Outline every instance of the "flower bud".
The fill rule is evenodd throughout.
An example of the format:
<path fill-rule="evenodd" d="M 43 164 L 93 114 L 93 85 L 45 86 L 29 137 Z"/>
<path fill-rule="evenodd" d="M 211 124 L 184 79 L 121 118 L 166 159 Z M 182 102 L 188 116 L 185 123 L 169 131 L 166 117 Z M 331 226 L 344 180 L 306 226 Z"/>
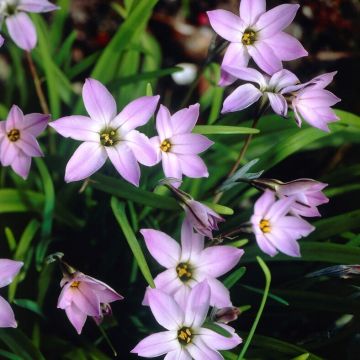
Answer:
<path fill-rule="evenodd" d="M 214 317 L 214 321 L 227 324 L 228 323 L 237 320 L 237 319 L 240 314 L 240 310 L 236 307 L 224 307 L 226 308 L 219 309 L 215 312 Z"/>

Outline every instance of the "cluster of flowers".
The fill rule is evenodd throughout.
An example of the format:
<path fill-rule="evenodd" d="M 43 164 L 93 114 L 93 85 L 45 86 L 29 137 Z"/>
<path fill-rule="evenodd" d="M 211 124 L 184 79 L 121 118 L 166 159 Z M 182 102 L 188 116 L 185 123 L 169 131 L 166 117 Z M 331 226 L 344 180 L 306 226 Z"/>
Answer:
<path fill-rule="evenodd" d="M 135 186 L 140 186 L 140 164 L 152 167 L 161 161 L 165 176 L 174 179 L 168 186 L 180 199 L 186 214 L 181 231 L 181 245 L 162 231 L 151 229 L 141 229 L 148 251 L 165 270 L 154 279 L 156 288 L 147 288 L 142 305 L 149 306 L 155 318 L 166 331 L 151 335 L 140 342 L 132 351 L 140 356 L 153 357 L 167 354 L 165 359 L 223 359 L 218 351 L 234 348 L 242 341 L 234 329 L 225 324 L 236 317 L 228 314 L 235 314 L 228 289 L 217 279 L 237 265 L 244 251 L 231 246 L 222 245 L 205 246 L 205 237 L 212 238 L 212 233 L 223 219 L 215 212 L 178 189 L 183 175 L 194 178 L 208 177 L 207 167 L 199 155 L 213 144 L 206 136 L 191 133 L 199 117 L 199 103 L 172 114 L 161 104 L 156 115 L 157 136 L 150 138 L 136 129 L 146 124 L 156 112 L 160 96 L 145 96 L 132 101 L 119 113 L 114 99 L 105 86 L 95 79 L 87 79 L 84 85 L 82 96 L 88 116 L 72 115 L 61 118 L 48 124 L 60 134 L 82 142 L 67 164 L 64 181 L 69 182 L 86 179 L 100 169 L 108 158 L 122 177 Z M 315 127 L 328 132 L 328 123 L 338 120 L 331 107 L 340 100 L 325 88 L 332 80 L 335 73 L 323 74 L 304 84 L 290 71 L 282 69 L 282 62 L 296 59 L 308 54 L 299 41 L 282 31 L 292 22 L 299 6 L 291 4 L 280 5 L 267 12 L 265 0 L 241 0 L 240 17 L 224 10 L 208 11 L 210 22 L 215 31 L 230 43 L 224 57 L 220 85 L 227 86 L 239 79 L 249 82 L 239 86 L 224 101 L 222 113 L 242 110 L 261 99 L 261 106 L 268 102 L 276 114 L 287 117 L 289 107 L 293 110 L 298 126 L 304 120 Z M 315 228 L 302 218 L 320 216 L 316 207 L 328 201 L 322 192 L 326 185 L 311 179 L 300 179 L 287 183 L 271 179 L 256 179 L 250 183 L 264 192 L 256 202 L 251 222 L 253 232 L 262 251 L 273 257 L 279 251 L 291 256 L 301 256 L 297 239 L 308 235 Z M 76 270 L 60 260 L 64 276 L 61 282 L 62 291 L 57 306 L 64 309 L 71 323 L 80 335 L 87 317 L 92 317 L 98 325 L 104 316 L 111 313 L 110 303 L 124 298 L 107 285 Z M 11 166 L 14 171 L 25 179 L 29 174 L 32 157 L 44 156 L 36 138 L 46 129 L 50 116 L 36 113 L 24 115 L 20 108 L 13 104 L 6 121 L 0 122 L 0 161 L 3 166 Z M 0 0 L 0 21 L 5 19 L 9 34 L 20 48 L 29 51 L 36 45 L 36 31 L 26 12 L 47 12 L 58 8 L 45 0 Z M 3 259 L 0 262 L 0 287 L 9 284 L 22 266 L 21 262 Z M 0 296 L 0 327 L 16 327 L 14 315 L 8 303 Z M 265 74 L 247 67 L 251 57 Z M 209 323 L 222 328 L 229 336 L 224 336 L 209 327 Z M 218 316 L 207 318 L 210 305 Z"/>

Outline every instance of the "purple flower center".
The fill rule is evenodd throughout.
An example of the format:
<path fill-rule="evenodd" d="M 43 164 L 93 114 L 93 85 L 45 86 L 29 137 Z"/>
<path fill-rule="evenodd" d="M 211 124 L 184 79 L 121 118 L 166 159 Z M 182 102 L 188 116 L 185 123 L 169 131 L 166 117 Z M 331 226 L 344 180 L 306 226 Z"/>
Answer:
<path fill-rule="evenodd" d="M 7 134 L 8 139 L 12 142 L 15 142 L 19 140 L 20 138 L 20 131 L 17 129 L 14 129 L 10 130 Z"/>
<path fill-rule="evenodd" d="M 268 220 L 264 219 L 262 219 L 259 224 L 259 226 L 262 232 L 265 233 L 269 233 L 271 230 L 270 222 Z"/>
<path fill-rule="evenodd" d="M 112 128 L 106 128 L 100 132 L 100 142 L 102 145 L 107 147 L 116 145 L 119 141 L 117 130 Z"/>
<path fill-rule="evenodd" d="M 190 280 L 192 277 L 192 270 L 189 264 L 187 263 L 179 263 L 176 268 L 176 271 L 179 278 L 182 282 L 186 282 Z"/>
<path fill-rule="evenodd" d="M 80 281 L 73 281 L 70 286 L 72 288 L 78 288 L 80 284 Z"/>
<path fill-rule="evenodd" d="M 177 335 L 179 342 L 183 345 L 187 345 L 192 342 L 193 336 L 192 329 L 187 327 L 183 327 L 179 330 L 178 331 L 178 335 Z"/>
<path fill-rule="evenodd" d="M 242 39 L 242 41 L 241 39 L 243 45 L 252 45 L 256 40 L 256 33 L 255 31 L 250 29 L 246 29 L 243 34 Z"/>
<path fill-rule="evenodd" d="M 168 152 L 171 148 L 171 144 L 169 140 L 165 139 L 166 140 L 163 140 L 160 146 L 160 149 L 165 152 Z"/>

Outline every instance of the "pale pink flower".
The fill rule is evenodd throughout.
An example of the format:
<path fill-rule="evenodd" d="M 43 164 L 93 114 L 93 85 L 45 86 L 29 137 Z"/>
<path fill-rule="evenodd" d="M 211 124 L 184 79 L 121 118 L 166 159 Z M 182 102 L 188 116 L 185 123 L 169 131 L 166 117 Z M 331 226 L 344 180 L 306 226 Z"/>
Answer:
<path fill-rule="evenodd" d="M 4 19 L 10 36 L 17 46 L 24 50 L 29 51 L 35 47 L 37 42 L 37 36 L 35 27 L 30 17 L 25 13 L 43 13 L 53 11 L 58 9 L 58 7 L 46 0 L 0 0 L 0 26 Z"/>
<path fill-rule="evenodd" d="M 4 287 L 10 284 L 18 273 L 23 265 L 23 262 L 6 259 L 0 259 L 0 288 Z M 10 305 L 4 298 L 0 296 L 0 328 L 10 327 L 17 328 L 17 323 L 15 319 L 14 313 Z"/>
<path fill-rule="evenodd" d="M 0 35 L 0 48 L 2 46 L 4 42 L 4 38 Z"/>
<path fill-rule="evenodd" d="M 339 120 L 333 109 L 330 107 L 342 100 L 326 89 L 325 88 L 332 82 L 333 78 L 337 72 L 333 72 L 331 73 L 327 73 L 316 77 L 307 83 L 293 86 L 290 86 L 283 90 L 283 94 L 288 93 L 292 94 L 291 99 L 291 108 L 294 110 L 296 122 L 300 128 L 303 119 L 312 126 L 324 131 L 329 132 L 328 124 Z"/>
<path fill-rule="evenodd" d="M 306 217 L 314 217 L 321 216 L 317 208 L 318 206 L 329 202 L 329 200 L 322 191 L 328 184 L 311 179 L 303 178 L 288 182 L 284 182 L 274 179 L 259 178 L 251 181 L 252 185 L 263 190 L 268 189 L 274 191 L 281 198 L 289 197 L 294 199 L 294 202 L 291 208 L 290 212 L 296 215 Z"/>
<path fill-rule="evenodd" d="M 223 275 L 232 269 L 239 261 L 244 251 L 231 246 L 213 246 L 204 248 L 204 236 L 193 232 L 191 225 L 185 220 L 181 230 L 181 246 L 172 238 L 166 234 L 160 231 L 151 229 L 142 229 L 140 232 L 144 237 L 148 250 L 158 263 L 167 269 L 156 277 L 154 281 L 157 288 L 162 290 L 174 296 L 175 300 L 183 305 L 191 289 L 200 282 L 206 279 L 211 289 L 211 295 L 210 304 L 219 308 L 229 306 L 231 306 L 229 291 L 217 278 Z M 146 296 L 143 303 L 147 303 Z"/>
<path fill-rule="evenodd" d="M 159 135 L 150 139 L 157 154 L 157 162 L 162 161 L 163 170 L 166 177 L 182 180 L 182 174 L 192 178 L 207 177 L 208 173 L 207 168 L 205 164 L 198 154 L 208 149 L 214 143 L 203 135 L 191 133 L 198 119 L 200 104 L 196 104 L 181 110 L 171 116 L 170 112 L 165 106 L 161 105 L 156 118 L 156 128 Z"/>
<path fill-rule="evenodd" d="M 20 108 L 15 105 L 13 105 L 8 115 L 7 120 L 0 122 L 0 161 L 3 166 L 11 166 L 14 172 L 15 172 L 24 179 L 26 179 L 30 169 L 32 157 L 39 157 L 43 156 L 43 153 L 36 139 L 36 138 L 46 127 L 49 119 L 49 115 L 35 113 L 24 115 Z"/>
<path fill-rule="evenodd" d="M 210 23 L 214 30 L 222 37 L 230 42 L 223 59 L 222 68 L 228 65 L 232 66 L 247 67 L 250 58 L 252 58 L 259 67 L 268 74 L 273 74 L 282 68 L 282 61 L 289 61 L 308 55 L 306 51 L 297 39 L 283 31 L 293 20 L 299 7 L 297 4 L 282 4 L 266 12 L 266 0 L 241 0 L 240 5 L 240 17 L 226 10 L 216 10 L 208 12 Z M 224 86 L 233 82 L 234 78 L 223 69 L 220 84 Z"/>
<path fill-rule="evenodd" d="M 283 94 L 283 89 L 299 83 L 299 79 L 291 72 L 284 69 L 274 73 L 271 77 L 263 74 L 256 70 L 251 68 L 246 68 L 230 67 L 224 67 L 233 76 L 238 79 L 258 83 L 259 88 L 255 87 L 253 84 L 247 83 L 238 87 L 224 100 L 222 113 L 235 112 L 246 108 L 255 103 L 260 99 L 264 101 L 269 101 L 270 105 L 275 113 L 285 117 L 288 111 L 288 106 L 287 101 Z"/>
<path fill-rule="evenodd" d="M 70 182 L 81 180 L 87 178 L 101 168 L 105 163 L 108 157 L 120 175 L 126 180 L 138 187 L 140 178 L 140 168 L 138 162 L 149 167 L 156 163 L 156 154 L 147 136 L 134 129 L 147 123 L 154 113 L 159 100 L 159 96 L 145 96 L 130 102 L 118 115 L 116 102 L 105 86 L 95 79 L 87 79 L 84 85 L 82 94 L 85 107 L 90 117 L 75 115 L 64 117 L 50 124 L 56 131 L 65 137 L 69 137 L 83 142 L 77 149 L 66 166 L 65 181 Z"/>
<path fill-rule="evenodd" d="M 80 334 L 85 323 L 87 316 L 91 316 L 99 325 L 104 315 L 111 314 L 111 308 L 109 304 L 110 303 L 124 298 L 105 283 L 77 271 L 75 273 L 64 276 L 60 283 L 62 290 L 58 300 L 57 307 L 65 310 L 67 317 L 78 333 Z"/>
<path fill-rule="evenodd" d="M 190 292 L 183 306 L 179 305 L 171 296 L 159 289 L 149 289 L 148 294 L 149 306 L 156 320 L 166 331 L 156 333 L 149 336 L 142 340 L 131 352 L 147 358 L 161 356 L 167 354 L 164 359 L 192 360 L 219 360 L 223 359 L 222 355 L 217 351 L 231 349 L 239 345 L 242 341 L 233 328 L 227 325 L 216 323 L 215 324 L 221 327 L 229 333 L 229 338 L 221 335 L 205 327 L 205 323 L 210 303 L 210 288 L 205 280 L 195 286 Z"/>
<path fill-rule="evenodd" d="M 316 228 L 304 220 L 296 216 L 289 216 L 288 214 L 292 207 L 295 200 L 292 198 L 287 198 L 276 200 L 275 193 L 270 190 L 265 190 L 261 197 L 255 202 L 254 213 L 251 219 L 252 227 L 258 244 L 261 250 L 271 256 L 276 255 L 279 251 L 291 256 L 300 257 L 300 249 L 297 240 L 310 234 Z"/>

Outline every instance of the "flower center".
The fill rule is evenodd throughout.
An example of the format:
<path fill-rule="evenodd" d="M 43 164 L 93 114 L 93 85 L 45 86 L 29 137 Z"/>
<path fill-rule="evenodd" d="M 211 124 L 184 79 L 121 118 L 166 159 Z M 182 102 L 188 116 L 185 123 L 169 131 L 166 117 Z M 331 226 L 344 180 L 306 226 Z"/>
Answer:
<path fill-rule="evenodd" d="M 13 15 L 16 13 L 17 5 L 18 7 L 19 0 L 0 0 L 0 14 L 1 14 L 9 16 Z"/>
<path fill-rule="evenodd" d="M 176 268 L 176 271 L 179 278 L 182 282 L 186 282 L 190 280 L 192 277 L 192 270 L 188 263 L 179 263 Z"/>
<path fill-rule="evenodd" d="M 264 219 L 262 219 L 259 224 L 259 226 L 262 232 L 265 233 L 269 233 L 271 230 L 270 222 L 268 220 Z"/>
<path fill-rule="evenodd" d="M 171 144 L 169 140 L 166 139 L 161 143 L 160 148 L 162 151 L 167 152 L 171 149 Z"/>
<path fill-rule="evenodd" d="M 80 284 L 80 281 L 73 281 L 70 286 L 72 288 L 78 288 Z"/>
<path fill-rule="evenodd" d="M 20 131 L 17 129 L 14 129 L 10 130 L 7 134 L 8 139 L 12 142 L 15 142 L 19 140 L 20 138 Z"/>
<path fill-rule="evenodd" d="M 116 145 L 119 141 L 117 130 L 112 128 L 106 128 L 100 132 L 100 142 L 102 145 L 107 147 Z"/>
<path fill-rule="evenodd" d="M 241 40 L 243 45 L 252 45 L 256 40 L 256 32 L 250 29 L 246 29 L 244 33 L 243 32 L 242 40 Z"/>
<path fill-rule="evenodd" d="M 180 344 L 185 345 L 186 345 L 192 342 L 193 336 L 192 329 L 190 328 L 184 327 L 179 330 L 178 331 L 178 336 L 177 336 L 180 343 Z"/>

